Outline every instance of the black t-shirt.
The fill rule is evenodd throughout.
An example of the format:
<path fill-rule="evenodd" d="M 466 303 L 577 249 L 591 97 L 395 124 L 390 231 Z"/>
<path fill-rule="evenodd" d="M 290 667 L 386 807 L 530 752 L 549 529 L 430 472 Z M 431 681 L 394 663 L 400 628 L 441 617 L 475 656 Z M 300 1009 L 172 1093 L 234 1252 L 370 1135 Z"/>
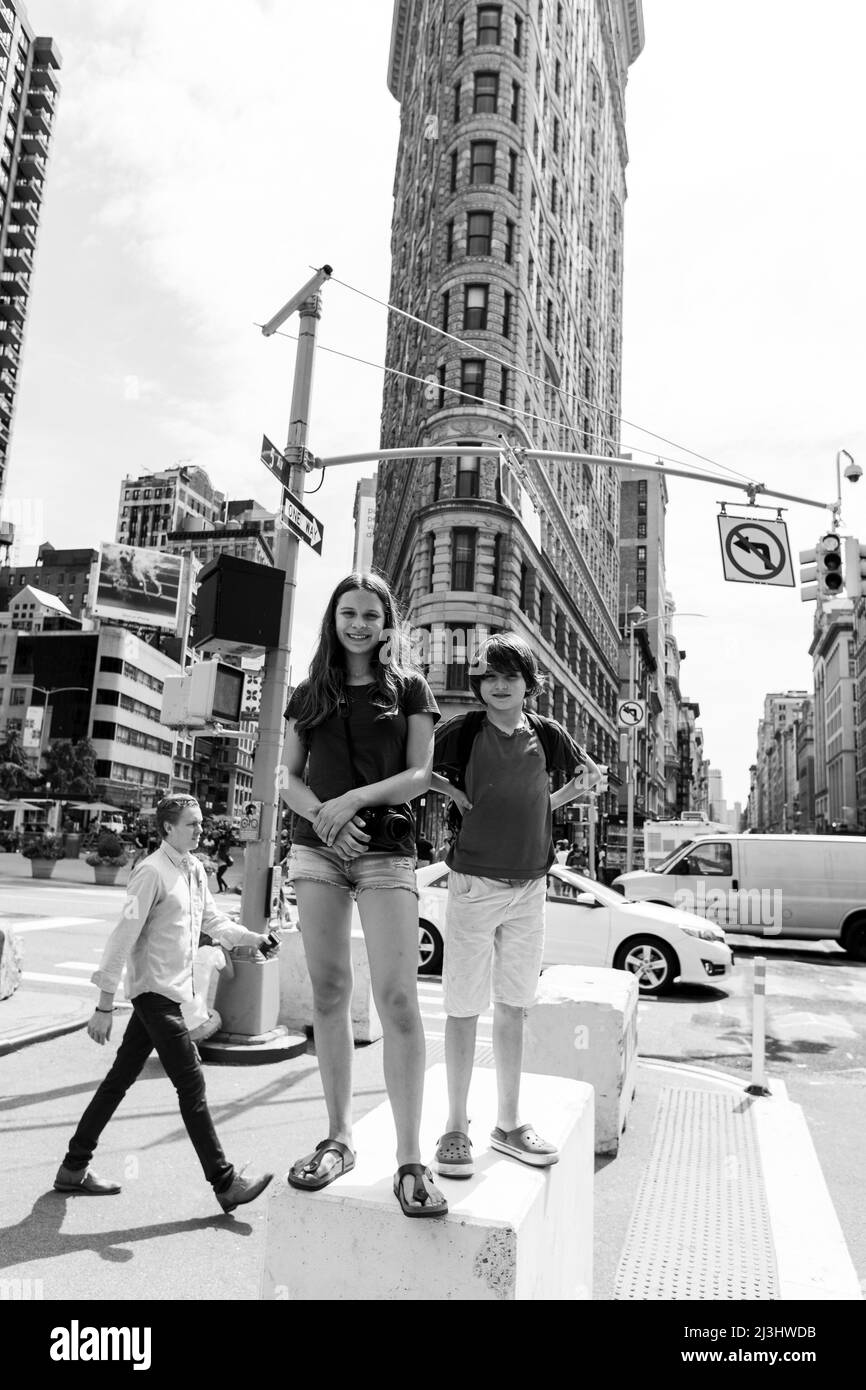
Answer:
<path fill-rule="evenodd" d="M 405 771 L 408 719 L 413 714 L 431 714 L 435 723 L 441 718 L 436 701 L 427 683 L 419 673 L 408 673 L 397 713 L 383 716 L 381 708 L 370 700 L 377 692 L 376 684 L 346 687 L 351 725 L 352 753 L 359 781 L 365 785 L 381 781 Z M 309 731 L 307 777 L 310 788 L 322 802 L 341 796 L 356 785 L 344 728 L 345 717 L 337 713 Z M 322 849 L 322 843 L 308 820 L 297 816 L 291 841 L 296 845 Z M 368 844 L 369 851 L 398 853 L 415 856 L 414 829 L 395 850 L 391 844 L 378 843 L 375 834 Z M 285 713 L 286 719 L 297 719 L 301 708 L 301 699 L 306 683 L 302 683 L 293 693 Z"/>

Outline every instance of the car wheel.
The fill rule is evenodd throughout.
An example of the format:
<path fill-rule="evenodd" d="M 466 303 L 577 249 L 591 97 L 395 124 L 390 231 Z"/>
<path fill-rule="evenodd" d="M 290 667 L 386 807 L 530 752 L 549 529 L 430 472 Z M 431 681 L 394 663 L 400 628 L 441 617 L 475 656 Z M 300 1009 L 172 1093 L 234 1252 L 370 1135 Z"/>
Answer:
<path fill-rule="evenodd" d="M 627 970 L 637 976 L 640 995 L 659 995 L 669 991 L 679 970 L 679 963 L 672 949 L 655 937 L 633 938 L 620 946 L 614 959 L 614 968 Z"/>
<path fill-rule="evenodd" d="M 847 954 L 855 960 L 866 961 L 866 921 L 859 921 L 853 925 L 847 934 L 844 947 Z"/>
<path fill-rule="evenodd" d="M 419 956 L 418 975 L 441 975 L 444 950 L 443 940 L 437 928 L 423 919 L 419 924 Z"/>

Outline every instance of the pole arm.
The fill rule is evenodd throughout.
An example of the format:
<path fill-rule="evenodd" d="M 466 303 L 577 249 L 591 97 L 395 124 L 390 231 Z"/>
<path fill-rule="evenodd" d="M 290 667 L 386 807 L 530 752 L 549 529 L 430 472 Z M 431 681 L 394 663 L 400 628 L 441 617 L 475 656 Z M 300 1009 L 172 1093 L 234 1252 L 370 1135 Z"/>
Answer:
<path fill-rule="evenodd" d="M 682 477 L 712 485 L 735 489 L 747 493 L 749 502 L 753 504 L 756 496 L 761 495 L 825 510 L 833 510 L 833 504 L 771 489 L 762 483 L 750 483 L 724 479 L 693 470 L 658 464 L 642 464 L 633 459 L 551 450 L 532 450 L 511 446 L 521 460 L 537 460 L 550 459 L 604 465 L 617 468 L 638 468 L 643 471 Z M 464 456 L 470 452 L 474 455 L 497 455 L 503 451 L 502 445 L 480 442 L 471 446 L 432 446 L 412 448 L 380 449 L 325 458 L 315 457 L 315 467 L 320 468 L 388 460 Z"/>
<path fill-rule="evenodd" d="M 299 310 L 302 304 L 311 299 L 316 295 L 322 286 L 332 275 L 334 269 L 329 265 L 325 263 L 266 324 L 262 326 L 262 334 L 267 337 L 272 336 L 291 315 Z"/>

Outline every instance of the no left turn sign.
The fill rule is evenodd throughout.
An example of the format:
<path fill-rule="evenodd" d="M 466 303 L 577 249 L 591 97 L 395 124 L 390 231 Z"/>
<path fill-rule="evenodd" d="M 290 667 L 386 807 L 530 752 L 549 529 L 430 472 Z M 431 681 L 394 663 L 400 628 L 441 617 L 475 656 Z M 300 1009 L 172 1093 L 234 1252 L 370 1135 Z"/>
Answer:
<path fill-rule="evenodd" d="M 746 518 L 719 515 L 718 520 L 725 581 L 755 583 L 792 587 L 795 585 L 786 524 L 780 520 L 758 521 Z"/>
<path fill-rule="evenodd" d="M 619 701 L 617 709 L 617 717 L 619 726 L 626 729 L 643 727 L 646 719 L 646 701 L 635 699 L 631 700 Z"/>

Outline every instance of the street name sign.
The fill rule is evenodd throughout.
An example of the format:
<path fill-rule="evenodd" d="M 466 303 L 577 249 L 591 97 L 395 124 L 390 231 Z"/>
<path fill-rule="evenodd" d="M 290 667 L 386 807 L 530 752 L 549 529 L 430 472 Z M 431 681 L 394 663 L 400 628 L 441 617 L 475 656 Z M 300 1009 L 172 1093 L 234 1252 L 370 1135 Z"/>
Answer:
<path fill-rule="evenodd" d="M 261 460 L 285 488 L 288 484 L 291 470 L 291 466 L 286 458 L 267 436 L 263 434 L 261 450 Z"/>
<path fill-rule="evenodd" d="M 292 531 L 318 554 L 322 553 L 323 535 L 324 531 L 323 524 L 312 513 L 308 511 L 294 495 L 286 489 L 284 493 L 281 515 Z"/>

